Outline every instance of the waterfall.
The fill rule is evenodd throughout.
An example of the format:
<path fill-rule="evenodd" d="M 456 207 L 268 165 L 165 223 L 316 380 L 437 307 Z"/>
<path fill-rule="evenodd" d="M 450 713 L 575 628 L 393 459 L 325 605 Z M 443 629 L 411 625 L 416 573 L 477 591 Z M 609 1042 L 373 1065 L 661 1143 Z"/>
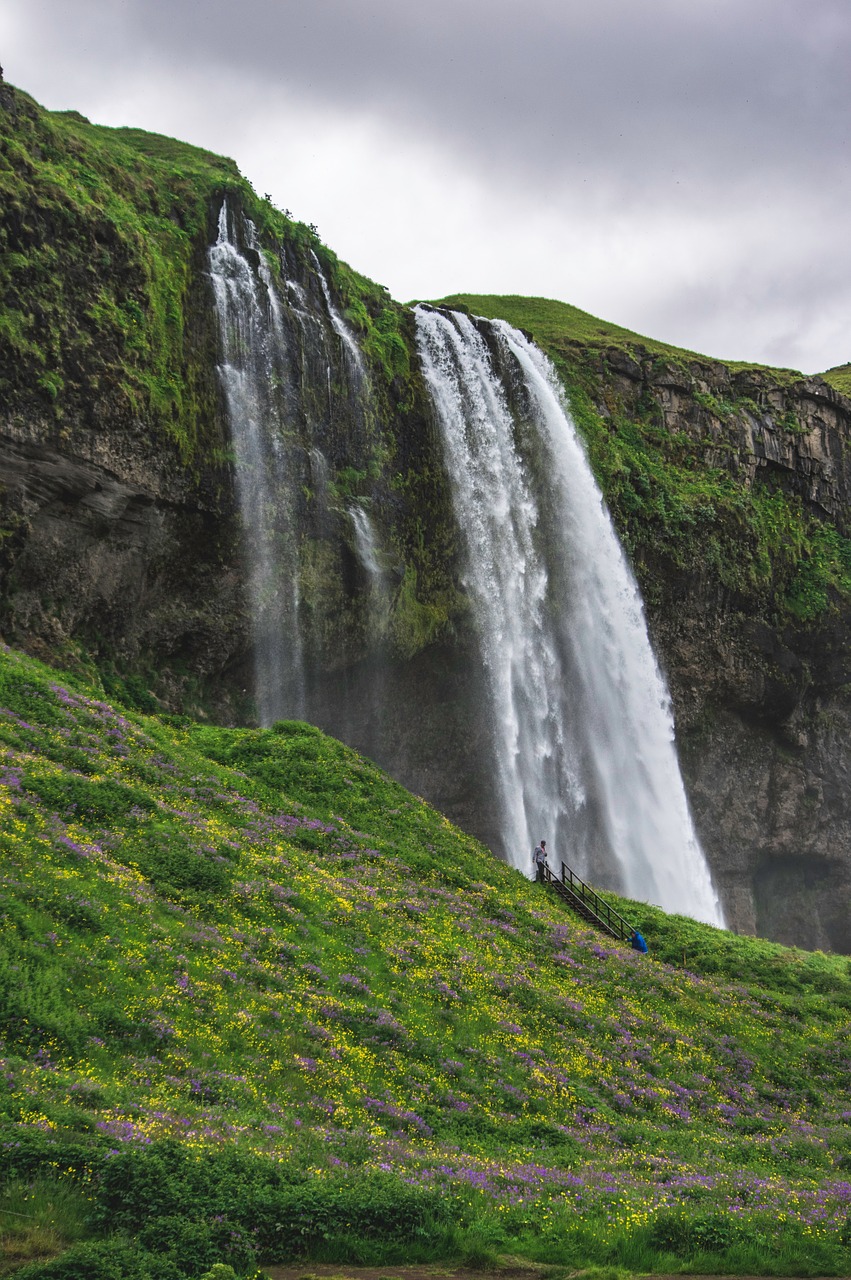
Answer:
<path fill-rule="evenodd" d="M 256 230 L 248 218 L 238 228 L 225 200 L 219 213 L 217 243 L 209 248 L 208 258 L 219 328 L 222 357 L 218 372 L 225 396 L 235 458 L 235 484 L 245 542 L 252 616 L 255 687 L 261 723 L 267 724 L 285 714 L 299 714 L 302 708 L 304 677 L 300 636 L 297 540 L 288 496 L 291 490 L 282 388 L 286 381 L 288 360 L 280 302 L 262 252 L 256 274 L 238 240 L 257 256 Z"/>
<path fill-rule="evenodd" d="M 355 376 L 359 386 L 365 379 L 365 370 L 362 355 L 353 334 L 335 307 L 333 302 L 328 284 L 316 253 L 311 249 L 311 256 L 320 284 L 332 327 L 340 339 L 349 365 Z"/>
<path fill-rule="evenodd" d="M 358 557 L 369 579 L 371 588 L 379 588 L 383 576 L 377 553 L 377 542 L 372 524 L 366 511 L 359 504 L 350 504 L 348 511 L 352 524 Z"/>
<path fill-rule="evenodd" d="M 420 355 L 441 431 L 456 514 L 466 547 L 464 584 L 471 598 L 490 694 L 494 759 L 506 859 L 528 873 L 532 846 L 543 836 L 556 869 L 562 859 L 593 879 L 628 895 L 720 925 L 724 918 L 693 826 L 677 760 L 670 700 L 649 641 L 642 601 L 566 406 L 556 374 L 545 356 L 513 327 L 419 307 L 415 311 Z"/>
<path fill-rule="evenodd" d="M 326 514 L 328 507 L 328 494 L 330 479 L 330 473 L 327 460 L 321 450 L 314 445 L 309 448 L 308 454 L 310 477 L 315 490 L 316 502 L 321 512 Z"/>
<path fill-rule="evenodd" d="M 722 916 L 692 824 L 677 762 L 669 697 L 649 644 L 643 607 L 548 361 L 511 326 L 417 307 L 416 320 L 423 369 L 433 397 L 465 556 L 464 581 L 474 616 L 487 688 L 487 719 L 504 855 L 527 872 L 533 844 L 545 836 L 556 866 L 561 857 L 600 883 L 719 924 Z M 322 664 L 337 657 L 335 637 L 345 633 L 367 661 L 360 678 L 360 732 L 367 721 L 376 744 L 385 740 L 386 645 L 393 632 L 394 585 L 366 495 L 341 505 L 335 481 L 354 439 L 370 440 L 375 408 L 358 343 L 336 308 L 317 256 L 308 265 L 281 252 L 282 279 L 264 254 L 254 225 L 223 203 L 208 263 L 220 334 L 219 374 L 230 426 L 252 619 L 255 692 L 261 723 L 314 711 L 332 728 L 348 720 L 345 699 L 329 702 Z M 354 570 L 340 631 L 340 599 L 324 585 L 342 581 L 343 564 Z"/>
<path fill-rule="evenodd" d="M 390 626 L 392 610 L 392 596 L 381 547 L 374 525 L 367 511 L 358 503 L 351 503 L 347 508 L 352 527 L 356 555 L 366 577 L 367 631 L 373 642 L 381 643 L 385 639 Z M 383 698 L 383 685 L 380 681 L 375 691 L 375 697 L 378 702 Z"/>

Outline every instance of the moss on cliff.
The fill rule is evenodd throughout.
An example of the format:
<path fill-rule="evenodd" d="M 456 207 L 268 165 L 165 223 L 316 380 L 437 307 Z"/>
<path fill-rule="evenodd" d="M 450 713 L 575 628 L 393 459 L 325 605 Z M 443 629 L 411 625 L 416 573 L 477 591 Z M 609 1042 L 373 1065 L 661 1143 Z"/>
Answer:
<path fill-rule="evenodd" d="M 209 379 L 198 368 L 206 352 L 192 352 L 187 332 L 187 296 L 192 286 L 197 233 L 207 223 L 211 191 L 242 182 L 233 163 L 166 139 L 156 139 L 133 130 L 110 130 L 93 126 L 75 113 L 47 113 L 24 94 L 5 85 L 0 96 L 0 244 L 2 248 L 0 334 L 4 355 L 0 395 L 9 416 L 79 420 L 90 425 L 107 414 L 121 422 L 145 416 L 177 444 L 185 461 L 216 419 L 209 401 Z"/>
<path fill-rule="evenodd" d="M 458 295 L 443 302 L 489 318 L 502 318 L 525 331 L 551 356 L 567 390 L 574 417 L 584 437 L 593 468 L 650 602 L 662 599 L 673 576 L 711 574 L 743 610 L 776 623 L 814 623 L 826 613 L 851 606 L 851 542 L 800 496 L 777 487 L 774 473 L 758 471 L 753 479 L 742 465 L 736 421 L 764 413 L 752 396 L 735 391 L 736 375 L 751 371 L 770 393 L 777 390 L 786 405 L 776 425 L 782 433 L 802 434 L 793 396 L 802 374 L 745 363 L 715 361 L 635 334 L 556 301 L 534 298 Z M 674 382 L 704 414 L 698 429 L 670 429 L 657 388 Z M 621 355 L 635 380 L 636 394 L 629 400 L 614 388 Z M 722 430 L 708 431 L 712 419 Z"/>
<path fill-rule="evenodd" d="M 192 293 L 203 287 L 205 257 L 222 197 L 229 194 L 253 221 L 274 270 L 283 242 L 301 260 L 315 251 L 360 336 L 367 358 L 388 384 L 410 371 L 400 307 L 392 304 L 387 292 L 345 266 L 319 240 L 315 231 L 259 198 L 231 160 L 172 139 L 129 128 L 112 129 L 91 124 L 76 112 L 47 112 L 20 90 L 4 85 L 0 92 L 0 404 L 9 416 L 92 423 L 108 415 L 113 422 L 143 419 L 177 445 L 183 463 L 223 457 L 214 376 L 216 337 L 208 311 Z"/>

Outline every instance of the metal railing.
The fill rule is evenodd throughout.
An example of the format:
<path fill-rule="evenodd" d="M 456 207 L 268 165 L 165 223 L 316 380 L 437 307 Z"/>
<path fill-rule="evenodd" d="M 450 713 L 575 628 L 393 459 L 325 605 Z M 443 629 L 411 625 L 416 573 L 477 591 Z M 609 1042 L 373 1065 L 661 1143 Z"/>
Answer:
<path fill-rule="evenodd" d="M 564 887 L 572 897 L 584 906 L 601 926 L 614 937 L 629 942 L 634 928 L 590 886 L 574 873 L 566 864 L 562 862 L 560 880 L 547 865 L 544 870 L 545 880 Z"/>

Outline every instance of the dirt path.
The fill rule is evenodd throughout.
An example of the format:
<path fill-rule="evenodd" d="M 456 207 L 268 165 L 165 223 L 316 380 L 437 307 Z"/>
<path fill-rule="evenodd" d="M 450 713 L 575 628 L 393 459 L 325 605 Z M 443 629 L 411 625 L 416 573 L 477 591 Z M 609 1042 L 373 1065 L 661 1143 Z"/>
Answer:
<path fill-rule="evenodd" d="M 453 1267 L 449 1264 L 432 1264 L 416 1266 L 387 1266 L 376 1268 L 330 1264 L 316 1264 L 304 1263 L 298 1266 L 285 1266 L 265 1268 L 271 1280 L 365 1280 L 540 1280 L 544 1272 L 553 1272 L 555 1268 L 540 1266 L 501 1267 L 497 1270 L 473 1270 Z M 734 1276 L 676 1276 L 654 1275 L 647 1280 L 768 1280 L 768 1277 Z M 771 1280 L 798 1280 L 793 1277 L 772 1277 Z M 851 1280 L 851 1277 L 835 1277 L 831 1280 Z M 575 1273 L 577 1280 L 581 1280 L 582 1273 Z M 565 1277 L 571 1274 L 564 1268 Z M 824 1277 L 810 1280 L 829 1280 Z"/>

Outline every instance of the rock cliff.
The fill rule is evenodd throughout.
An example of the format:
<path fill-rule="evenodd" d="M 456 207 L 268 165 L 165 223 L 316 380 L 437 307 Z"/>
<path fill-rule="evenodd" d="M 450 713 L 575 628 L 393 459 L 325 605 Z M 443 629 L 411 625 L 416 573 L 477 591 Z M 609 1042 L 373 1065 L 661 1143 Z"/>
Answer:
<path fill-rule="evenodd" d="M 693 566 L 689 572 L 662 563 L 654 572 L 652 542 L 642 547 L 639 576 L 647 582 L 652 630 L 668 674 L 675 705 L 681 758 L 703 844 L 720 883 L 729 919 L 735 928 L 811 947 L 851 951 L 848 905 L 851 900 L 851 703 L 851 618 L 847 600 L 839 592 L 823 608 L 788 611 L 779 606 L 778 594 L 725 588 L 712 564 Z M 788 495 L 825 527 L 847 532 L 851 498 L 851 402 L 821 378 L 782 379 L 755 369 L 734 370 L 714 362 L 665 363 L 614 353 L 598 365 L 601 413 L 614 394 L 633 415 L 651 403 L 665 432 L 692 440 L 707 469 L 720 468 L 745 489 Z"/>
<path fill-rule="evenodd" d="M 0 309 L 0 628 L 5 639 L 59 663 L 97 668 L 108 690 L 140 705 L 245 723 L 256 713 L 258 655 L 248 596 L 247 542 L 236 499 L 234 451 L 217 367 L 222 358 L 208 260 L 223 199 L 244 219 L 240 252 L 273 277 L 284 301 L 279 319 L 288 372 L 278 377 L 291 521 L 297 531 L 299 611 L 303 664 L 300 712 L 365 752 L 497 849 L 488 737 L 445 468 L 414 348 L 410 313 L 344 265 L 307 229 L 258 199 L 228 161 L 133 130 L 100 130 L 73 114 L 51 115 L 6 85 L 0 91 L 3 273 Z M 670 680 L 684 770 L 696 821 L 733 927 L 790 942 L 851 952 L 851 808 L 847 778 L 851 732 L 851 546 L 849 542 L 851 401 L 823 379 L 707 360 L 596 323 L 571 309 L 526 299 L 456 299 L 452 303 L 526 328 L 555 360 L 642 588 L 658 653 Z M 347 365 L 340 325 L 348 326 L 364 358 L 361 382 Z M 371 562 L 358 540 L 358 512 L 368 514 L 379 548 Z"/>

